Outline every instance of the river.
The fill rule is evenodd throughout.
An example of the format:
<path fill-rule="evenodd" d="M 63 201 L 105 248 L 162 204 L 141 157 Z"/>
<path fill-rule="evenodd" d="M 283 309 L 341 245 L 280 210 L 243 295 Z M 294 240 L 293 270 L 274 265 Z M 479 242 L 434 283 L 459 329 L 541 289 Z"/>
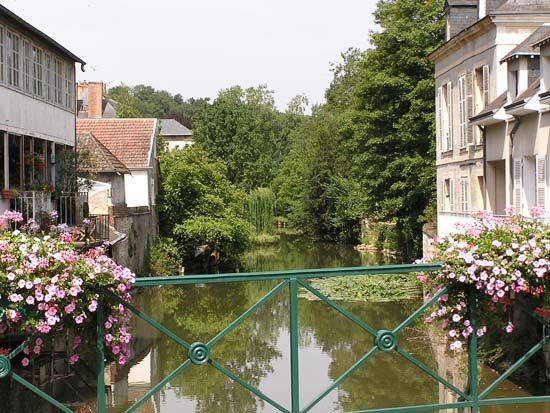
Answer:
<path fill-rule="evenodd" d="M 210 357 L 288 409 L 290 403 L 289 305 L 287 291 L 283 290 L 264 305 L 250 318 L 224 338 L 213 349 Z M 206 342 L 245 311 L 274 286 L 271 282 L 255 282 L 172 287 L 148 288 L 134 304 L 190 343 L 198 341 Z M 373 346 L 372 337 L 322 302 L 299 298 L 299 328 L 300 402 L 303 408 L 329 386 Z M 378 353 L 350 376 L 313 408 L 312 412 L 348 412 L 372 408 L 395 407 L 438 402 L 439 392 L 437 383 L 395 353 Z M 273 412 L 277 411 L 208 365 L 192 365 L 173 378 L 153 397 L 138 409 L 139 413 L 240 413 Z M 106 382 L 111 413 L 121 412 L 179 366 L 187 358 L 187 351 L 140 320 L 136 322 L 133 332 L 136 355 L 129 366 L 108 369 Z M 241 271 L 261 271 L 303 268 L 344 267 L 387 263 L 389 259 L 371 254 L 360 254 L 349 246 L 296 240 L 284 240 L 276 246 L 256 248 L 242 256 Z M 392 329 L 422 304 L 420 298 L 399 302 L 339 302 L 348 310 L 377 329 Z M 399 345 L 432 368 L 436 368 L 427 335 L 421 324 L 414 324 L 399 337 Z M 1 412 L 51 412 L 45 403 L 20 393 L 16 405 L 6 400 L 0 406 Z M 550 413 L 550 407 L 545 405 L 482 408 L 482 413 Z M 528 392 L 507 381 L 493 393 L 492 397 L 527 396 Z M 495 379 L 496 374 L 485 367 L 482 371 L 482 388 Z M 52 391 L 64 401 L 74 400 L 74 391 Z M 92 390 L 84 404 L 93 405 L 95 400 Z"/>
<path fill-rule="evenodd" d="M 286 292 L 282 292 L 267 303 L 252 317 L 217 344 L 212 353 L 212 358 L 231 370 L 247 382 L 287 408 L 290 404 L 288 301 Z M 302 408 L 329 386 L 372 346 L 372 337 L 319 301 L 299 299 L 299 320 L 300 400 Z M 252 305 L 274 285 L 269 282 L 255 282 L 162 288 L 154 293 L 143 296 L 140 305 L 173 331 L 190 342 L 207 341 Z M 379 353 L 360 368 L 317 405 L 311 412 L 340 412 L 438 402 L 438 384 L 393 352 Z M 144 412 L 233 412 L 237 413 L 277 411 L 252 395 L 237 384 L 209 366 L 192 366 L 173 378 L 163 390 L 140 410 Z M 261 271 L 303 268 L 342 267 L 387 263 L 388 259 L 372 254 L 359 254 L 349 246 L 284 239 L 278 246 L 255 248 L 240 259 L 243 271 Z M 133 400 L 176 368 L 186 358 L 186 352 L 175 343 L 138 322 L 137 338 L 143 342 L 151 341 L 151 346 L 126 374 L 117 375 L 112 398 L 118 405 L 111 412 L 123 411 L 129 400 Z M 378 329 L 395 327 L 422 303 L 419 299 L 400 302 L 350 302 L 342 304 L 360 318 Z M 400 346 L 434 369 L 435 363 L 425 332 L 418 323 L 405 331 L 399 342 Z M 514 412 L 537 413 L 550 412 L 550 407 L 542 405 L 483 408 L 483 413 L 503 413 Z M 493 397 L 529 395 L 526 391 L 508 381 L 493 393 Z M 482 387 L 493 380 L 496 374 L 485 367 L 482 374 Z"/>

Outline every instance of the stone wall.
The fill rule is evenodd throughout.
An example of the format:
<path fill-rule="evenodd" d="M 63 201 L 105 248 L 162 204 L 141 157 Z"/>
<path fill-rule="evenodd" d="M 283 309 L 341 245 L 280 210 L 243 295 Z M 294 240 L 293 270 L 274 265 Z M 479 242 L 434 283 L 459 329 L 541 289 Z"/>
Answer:
<path fill-rule="evenodd" d="M 117 231 L 127 235 L 124 239 L 115 243 L 112 250 L 113 258 L 118 264 L 128 267 L 139 276 L 143 276 L 148 275 L 148 255 L 150 247 L 158 236 L 158 223 L 155 212 L 137 212 L 132 210 L 132 208 L 128 208 L 128 213 L 120 216 L 114 216 L 114 225 Z"/>

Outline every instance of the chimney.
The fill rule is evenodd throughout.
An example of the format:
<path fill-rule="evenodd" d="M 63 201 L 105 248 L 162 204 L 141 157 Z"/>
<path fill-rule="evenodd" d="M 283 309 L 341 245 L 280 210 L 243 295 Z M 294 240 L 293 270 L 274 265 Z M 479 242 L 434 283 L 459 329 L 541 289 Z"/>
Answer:
<path fill-rule="evenodd" d="M 103 112 L 102 108 L 103 104 L 103 94 L 104 88 L 102 82 L 89 82 L 87 86 L 88 88 L 88 118 L 102 118 L 102 114 Z"/>

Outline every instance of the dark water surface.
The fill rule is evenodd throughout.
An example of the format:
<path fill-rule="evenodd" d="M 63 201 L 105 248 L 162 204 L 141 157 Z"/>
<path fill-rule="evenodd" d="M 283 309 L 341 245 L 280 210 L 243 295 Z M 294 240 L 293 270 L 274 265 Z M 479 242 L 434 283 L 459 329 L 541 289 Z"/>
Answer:
<path fill-rule="evenodd" d="M 213 359 L 286 408 L 290 407 L 290 368 L 288 305 L 288 291 L 283 290 L 264 305 L 251 317 L 219 342 L 212 351 Z M 139 305 L 157 320 L 189 342 L 206 342 L 244 312 L 274 286 L 270 281 L 199 286 L 167 287 L 149 291 L 140 298 Z M 299 299 L 300 401 L 302 409 L 325 390 L 373 346 L 372 337 L 322 302 Z M 393 352 L 376 354 L 313 408 L 311 412 L 347 412 L 375 408 L 437 403 L 440 394 L 437 383 L 398 355 Z M 273 412 L 277 411 L 210 366 L 191 365 L 171 380 L 160 392 L 141 408 L 140 412 Z M 136 331 L 138 343 L 144 343 L 141 356 L 128 371 L 115 374 L 111 398 L 116 406 L 110 411 L 119 412 L 185 361 L 187 352 L 176 343 L 138 322 Z M 361 255 L 348 246 L 318 243 L 286 241 L 277 246 L 258 248 L 246 254 L 241 262 L 245 271 L 263 271 L 302 268 L 342 267 L 388 263 L 385 258 L 373 255 Z M 340 303 L 354 314 L 377 329 L 392 329 L 422 304 L 420 299 L 386 303 L 356 302 Z M 432 368 L 437 369 L 425 332 L 419 323 L 406 330 L 399 340 L 399 345 Z M 533 413 L 550 412 L 550 407 L 543 405 L 484 408 L 481 412 L 492 413 L 522 412 Z M 506 381 L 492 396 L 496 397 L 529 395 L 526 391 Z M 489 383 L 497 376 L 488 369 L 483 369 L 483 383 Z"/>

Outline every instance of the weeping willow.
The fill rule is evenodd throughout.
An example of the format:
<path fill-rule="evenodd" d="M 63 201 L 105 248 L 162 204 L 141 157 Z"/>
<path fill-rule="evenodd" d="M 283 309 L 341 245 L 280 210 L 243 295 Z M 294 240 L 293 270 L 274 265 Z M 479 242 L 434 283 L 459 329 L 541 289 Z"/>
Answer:
<path fill-rule="evenodd" d="M 248 199 L 248 220 L 255 226 L 257 234 L 271 234 L 274 230 L 274 225 L 273 221 L 275 200 L 273 192 L 267 188 L 259 188 L 250 192 Z"/>

